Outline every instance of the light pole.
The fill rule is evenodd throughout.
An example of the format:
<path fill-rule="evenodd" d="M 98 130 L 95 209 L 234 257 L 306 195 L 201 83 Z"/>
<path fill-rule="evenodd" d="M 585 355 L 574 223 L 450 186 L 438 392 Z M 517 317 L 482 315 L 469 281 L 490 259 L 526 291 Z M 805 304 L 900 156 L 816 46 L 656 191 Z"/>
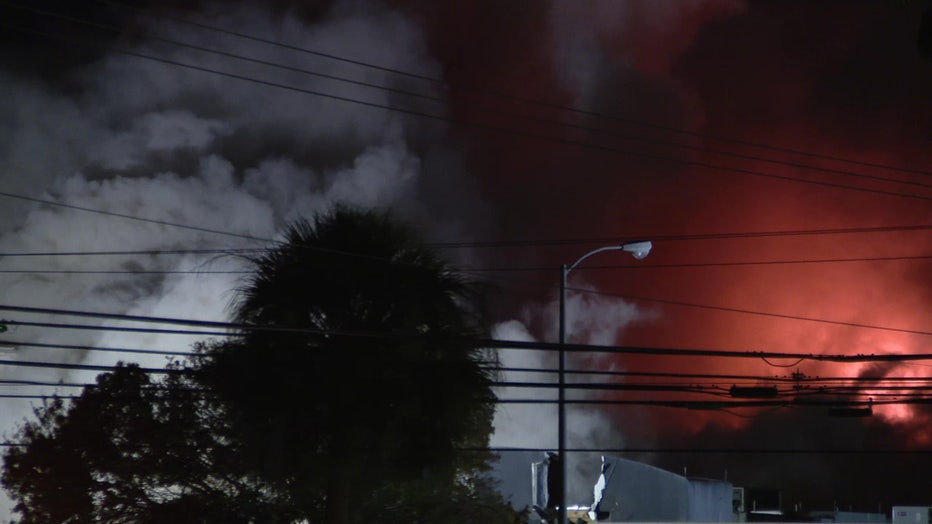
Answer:
<path fill-rule="evenodd" d="M 623 251 L 631 253 L 635 259 L 640 260 L 646 257 L 650 252 L 653 246 L 651 241 L 640 241 L 602 247 L 591 251 L 578 258 L 572 265 L 562 265 L 559 307 L 559 347 L 558 388 L 558 451 L 560 472 L 558 489 L 559 499 L 558 523 L 563 524 L 567 522 L 567 477 L 566 434 L 565 367 L 566 321 L 566 294 L 568 274 L 584 260 L 596 254 L 607 251 Z"/>

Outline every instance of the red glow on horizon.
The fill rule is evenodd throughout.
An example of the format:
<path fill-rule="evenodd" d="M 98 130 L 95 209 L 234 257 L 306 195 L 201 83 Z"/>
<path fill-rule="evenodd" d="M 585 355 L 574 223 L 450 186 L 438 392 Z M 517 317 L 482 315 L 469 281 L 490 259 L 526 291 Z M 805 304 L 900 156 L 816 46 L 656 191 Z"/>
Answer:
<path fill-rule="evenodd" d="M 887 195 L 882 192 L 930 195 L 928 187 L 872 179 L 876 177 L 928 184 L 926 176 L 715 140 L 722 137 L 858 161 L 930 171 L 932 164 L 922 115 L 932 115 L 932 105 L 905 52 L 869 64 L 851 57 L 898 52 L 879 37 L 876 25 L 899 23 L 888 11 L 865 16 L 863 4 L 843 12 L 811 6 L 708 0 L 679 9 L 679 2 L 547 4 L 511 3 L 504 13 L 485 7 L 420 3 L 412 11 L 428 21 L 428 35 L 451 80 L 452 112 L 455 118 L 554 138 L 536 139 L 464 127 L 458 130 L 470 139 L 471 165 L 486 196 L 503 215 L 495 217 L 495 236 L 521 239 L 600 238 L 640 239 L 652 236 L 922 225 L 932 223 L 928 200 Z M 641 346 L 850 355 L 893 352 L 918 353 L 928 346 L 928 335 L 873 329 L 868 325 L 928 332 L 930 259 L 578 271 L 578 277 L 603 292 L 711 306 L 707 308 L 634 300 L 657 317 L 628 327 L 618 343 Z M 640 264 L 728 263 L 928 256 L 932 233 L 926 231 L 655 242 L 654 252 Z M 856 375 L 861 367 L 806 362 L 767 362 L 751 359 L 682 359 L 625 356 L 613 364 L 622 370 L 755 375 Z M 711 425 L 741 430 L 757 420 L 713 411 L 648 413 L 656 432 L 699 433 Z M 502 265 L 548 265 L 556 268 L 593 246 L 542 247 L 535 257 L 526 250 L 496 253 Z M 468 90 L 472 85 L 487 85 L 523 98 L 583 108 L 587 113 L 570 113 L 525 102 L 505 101 Z M 897 424 L 917 424 L 916 409 L 877 407 L 875 419 Z M 572 128 L 482 113 L 491 105 L 534 117 L 569 122 Z M 635 265 L 639 263 L 602 257 L 593 265 Z M 715 307 L 768 313 L 772 316 L 721 310 Z"/>

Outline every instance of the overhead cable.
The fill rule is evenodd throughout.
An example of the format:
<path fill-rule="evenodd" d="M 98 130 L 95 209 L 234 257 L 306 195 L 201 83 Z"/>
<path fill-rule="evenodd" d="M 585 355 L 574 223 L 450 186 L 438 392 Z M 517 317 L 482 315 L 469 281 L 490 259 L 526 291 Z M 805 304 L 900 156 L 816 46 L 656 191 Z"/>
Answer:
<path fill-rule="evenodd" d="M 757 231 L 686 234 L 642 234 L 632 235 L 628 238 L 614 237 L 512 240 L 463 241 L 453 242 L 428 242 L 425 247 L 439 249 L 464 248 L 492 248 L 594 244 L 608 244 L 617 243 L 635 238 L 649 238 L 653 241 L 681 241 L 727 239 L 746 239 L 766 237 L 884 233 L 932 230 L 932 225 L 904 225 L 896 226 L 795 230 Z M 227 249 L 162 249 L 44 252 L 0 252 L 0 257 L 43 257 L 66 256 L 176 255 L 199 254 L 239 254 L 264 252 L 267 248 L 231 248 Z M 887 260 L 881 257 L 862 260 Z M 927 258 L 924 254 L 917 258 Z M 892 257 L 892 259 L 900 259 L 904 257 Z M 849 259 L 855 262 L 861 259 Z M 599 266 L 582 266 L 588 268 Z M 848 259 L 838 259 L 844 262 Z"/>
<path fill-rule="evenodd" d="M 586 110 L 549 101 L 521 96 L 481 86 L 461 85 L 452 85 L 440 78 L 384 66 L 350 58 L 302 46 L 298 46 L 216 26 L 186 18 L 167 14 L 163 12 L 156 13 L 111 0 L 95 0 L 103 4 L 143 12 L 148 16 L 163 19 L 209 31 L 269 45 L 375 70 L 429 82 L 435 86 L 450 91 L 469 91 L 524 103 L 550 109 L 556 109 L 572 114 L 591 117 L 678 134 L 773 151 L 894 171 L 932 176 L 932 172 L 863 161 L 760 143 L 728 137 L 717 136 L 695 131 Z"/>
<path fill-rule="evenodd" d="M 193 356 L 197 353 L 190 351 L 180 351 L 149 349 L 107 347 L 84 345 L 60 344 L 44 343 L 2 339 L 3 344 L 14 347 L 30 347 L 50 349 L 58 349 L 115 353 L 160 355 L 171 356 Z"/>
<path fill-rule="evenodd" d="M 520 112 L 503 110 L 480 106 L 477 111 L 517 118 L 534 122 L 560 126 L 567 128 L 600 133 L 627 141 L 653 143 L 684 149 L 761 162 L 886 182 L 932 188 L 932 184 L 899 179 L 894 179 L 854 172 L 733 152 L 646 137 L 626 135 L 609 129 L 599 128 L 548 118 L 529 115 Z M 445 103 L 446 99 L 439 97 L 367 82 L 251 57 L 147 33 L 146 39 L 233 59 L 349 84 L 422 99 L 439 103 Z M 120 33 L 120 28 L 60 13 L 9 2 L 0 2 L 22 10 L 53 17 L 90 27 Z"/>
<path fill-rule="evenodd" d="M 51 200 L 32 197 L 25 195 L 12 193 L 4 191 L 0 191 L 0 196 L 58 207 L 131 220 L 147 223 L 190 230 L 200 232 L 222 235 L 263 242 L 273 242 L 273 240 L 255 236 L 185 224 L 156 219 L 145 218 L 132 215 L 74 205 Z"/>
<path fill-rule="evenodd" d="M 708 162 L 678 158 L 645 152 L 625 149 L 537 133 L 474 122 L 437 114 L 357 99 L 345 96 L 247 76 L 138 52 L 109 46 L 113 52 L 174 66 L 291 91 L 295 92 L 429 119 L 459 124 L 470 127 L 509 134 L 520 137 L 548 141 L 565 145 L 603 151 L 609 153 L 683 165 L 742 175 L 746 175 L 868 193 L 927 201 L 932 200 L 932 196 L 898 192 L 803 178 L 759 171 L 731 166 L 716 165 Z M 46 32 L 31 30 L 5 24 L 0 25 L 14 30 L 56 39 L 61 37 Z M 0 193 L 0 196 L 10 196 L 6 193 Z"/>
<path fill-rule="evenodd" d="M 616 265 L 584 265 L 575 269 L 579 270 L 662 269 L 718 267 L 737 267 L 842 263 L 882 262 L 926 260 L 932 259 L 932 255 L 917 255 L 911 256 L 869 257 L 824 259 L 805 259 L 758 261 L 715 262 L 695 263 L 675 263 Z M 39 269 L 1 269 L 0 274 L 82 275 L 234 275 L 253 274 L 254 270 L 221 270 L 199 269 L 159 270 L 109 270 L 103 269 L 93 270 Z M 460 269 L 466 273 L 546 272 L 553 272 L 552 266 L 513 266 L 481 267 L 473 266 Z"/>
<path fill-rule="evenodd" d="M 928 336 L 932 335 L 932 331 L 891 327 L 862 323 L 836 320 L 770 312 L 740 308 L 721 306 L 658 298 L 580 288 L 566 288 L 574 292 L 617 297 L 632 300 L 650 302 L 680 306 L 746 314 L 794 320 L 829 324 L 842 326 L 886 331 Z"/>
<path fill-rule="evenodd" d="M 163 317 L 151 317 L 127 316 L 126 320 L 137 322 L 178 323 L 186 324 L 190 322 L 219 325 L 225 324 L 231 329 L 236 329 L 299 334 L 312 334 L 336 337 L 394 340 L 448 341 L 468 344 L 476 348 L 497 349 L 607 353 L 664 356 L 763 359 L 796 359 L 831 362 L 905 362 L 917 360 L 932 360 L 932 354 L 925 353 L 905 354 L 824 354 L 764 351 L 741 351 L 669 348 L 578 344 L 563 344 L 548 342 L 533 342 L 495 339 L 446 337 L 438 339 L 430 334 L 416 333 L 409 334 L 327 330 L 303 328 L 283 328 L 216 322 L 194 321 L 186 319 L 171 319 Z M 178 330 L 113 326 L 101 326 L 86 324 L 68 324 L 33 322 L 24 322 L 4 320 L 6 324 L 14 326 L 19 325 L 65 329 L 97 330 L 123 332 L 143 332 L 172 334 L 232 336 L 234 334 L 220 331 Z M 14 310 L 20 307 L 0 305 L 0 310 Z M 105 318 L 115 318 L 121 315 L 101 314 Z M 67 310 L 57 310 L 59 314 L 68 315 Z M 95 314 L 81 311 L 82 315 L 91 316 Z M 150 320 L 138 320 L 146 317 Z"/>

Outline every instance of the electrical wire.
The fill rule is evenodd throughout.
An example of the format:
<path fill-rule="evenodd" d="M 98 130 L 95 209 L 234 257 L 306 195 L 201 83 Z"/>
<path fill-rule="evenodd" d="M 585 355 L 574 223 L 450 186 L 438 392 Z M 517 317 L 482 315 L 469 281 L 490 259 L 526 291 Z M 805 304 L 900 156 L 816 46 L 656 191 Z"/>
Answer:
<path fill-rule="evenodd" d="M 764 162 L 790 167 L 813 170 L 879 181 L 932 188 L 932 184 L 899 179 L 894 179 L 835 169 L 744 154 L 645 137 L 626 135 L 612 130 L 571 123 L 561 120 L 539 117 L 513 111 L 500 110 L 487 107 L 479 107 L 480 112 L 495 114 L 590 132 L 595 132 L 628 141 L 652 143 L 753 161 Z M 324 73 L 202 46 L 155 35 L 147 34 L 145 39 L 171 45 L 270 67 L 286 71 L 299 73 L 358 86 L 370 88 L 444 104 L 446 99 L 439 97 Z M 0 2 L 1 4 L 38 14 L 65 20 L 81 25 L 118 33 L 120 28 L 46 10 L 9 2 Z"/>
<path fill-rule="evenodd" d="M 7 257 L 44 257 L 67 256 L 109 256 L 142 255 L 156 256 L 167 255 L 212 254 L 225 254 L 230 255 L 250 253 L 261 253 L 267 251 L 267 248 L 238 248 L 234 249 L 159 249 L 96 251 L 47 252 L 0 252 L 0 258 Z"/>
<path fill-rule="evenodd" d="M 681 301 L 640 296 L 580 288 L 567 288 L 568 291 L 606 296 L 610 296 L 632 300 L 659 303 L 671 305 L 730 312 L 794 320 L 829 324 L 842 326 L 886 331 L 928 336 L 932 335 L 932 331 L 898 328 L 861 323 L 777 313 L 746 309 L 696 303 L 692 302 Z"/>
<path fill-rule="evenodd" d="M 561 384 L 550 382 L 527 382 L 505 381 L 494 381 L 490 385 L 494 387 L 524 389 L 556 389 L 563 388 L 569 390 L 594 391 L 641 391 L 664 392 L 719 393 L 728 389 L 715 386 L 707 386 L 688 384 L 655 384 L 633 383 L 626 382 L 622 383 L 569 383 Z"/>
<path fill-rule="evenodd" d="M 224 331 L 192 330 L 180 330 L 157 328 L 145 328 L 118 326 L 110 326 L 69 323 L 35 322 L 11 320 L 3 320 L 3 323 L 12 326 L 37 327 L 52 329 L 77 330 L 111 332 L 138 333 L 146 333 L 168 335 L 177 335 L 228 336 L 232 334 Z"/>
<path fill-rule="evenodd" d="M 754 142 L 735 138 L 719 136 L 612 115 L 580 109 L 544 100 L 529 98 L 479 86 L 460 85 L 452 86 L 442 79 L 430 76 L 378 65 L 300 46 L 293 45 L 223 28 L 181 17 L 147 11 L 140 8 L 111 0 L 95 0 L 102 4 L 133 10 L 154 18 L 159 18 L 221 34 L 231 36 L 332 60 L 415 79 L 423 80 L 448 91 L 471 91 L 483 94 L 488 94 L 508 100 L 516 101 L 549 109 L 557 109 L 571 114 L 597 118 L 611 121 L 727 143 L 804 156 L 899 172 L 932 176 L 932 172 L 883 164 L 860 161 L 846 158 Z"/>
<path fill-rule="evenodd" d="M 656 378 L 689 380 L 689 383 L 673 383 L 678 386 L 686 385 L 697 386 L 696 380 L 712 380 L 741 381 L 752 384 L 763 382 L 791 383 L 797 385 L 793 391 L 802 391 L 813 388 L 821 388 L 832 391 L 840 387 L 850 390 L 870 390 L 879 389 L 878 383 L 899 383 L 900 385 L 882 387 L 889 390 L 929 389 L 928 383 L 932 381 L 932 377 L 878 376 L 806 377 L 783 377 L 759 375 L 713 374 L 623 371 L 608 371 L 577 369 L 567 369 L 565 375 L 598 376 L 632 378 Z M 198 355 L 193 352 L 175 352 L 171 351 L 37 343 L 10 341 L 10 345 L 18 347 L 35 347 L 138 354 L 168 355 L 189 357 Z M 487 371 L 511 373 L 532 373 L 555 374 L 560 372 L 556 369 L 497 366 L 482 366 Z M 509 387 L 514 386 L 551 388 L 555 386 L 556 382 L 510 382 L 502 381 L 495 384 L 500 387 Z M 836 382 L 869 382 L 875 385 L 853 386 L 838 386 Z M 40 385 L 60 385 L 57 383 L 43 383 Z M 575 383 L 569 382 L 568 388 Z M 593 388 L 585 385 L 581 388 Z M 1 384 L 9 381 L 0 380 Z"/>
<path fill-rule="evenodd" d="M 86 364 L 79 364 L 59 362 L 35 361 L 0 359 L 0 366 L 41 368 L 71 370 L 74 371 L 91 371 L 110 372 L 114 370 L 113 366 Z M 168 368 L 158 368 L 140 367 L 139 371 L 149 374 L 175 374 L 190 373 L 190 370 L 184 370 Z"/>
<path fill-rule="evenodd" d="M 795 367 L 804 360 L 802 359 L 797 359 L 794 363 L 788 364 L 780 364 L 774 363 L 762 356 L 762 360 L 767 364 L 772 367 L 786 368 Z"/>
<path fill-rule="evenodd" d="M 144 354 L 174 356 L 183 356 L 187 357 L 196 355 L 196 353 L 191 351 L 179 351 L 147 349 L 106 347 L 83 345 L 55 344 L 12 340 L 8 341 L 4 341 L 5 344 L 16 347 L 29 347 L 51 349 L 57 349 L 100 352 L 107 352 L 129 354 Z"/>
<path fill-rule="evenodd" d="M 932 230 L 932 225 L 904 225 L 898 226 L 823 229 L 731 232 L 671 235 L 653 234 L 632 235 L 629 239 L 615 237 L 480 241 L 442 242 L 426 242 L 426 247 L 434 249 L 483 248 L 500 248 L 540 246 L 554 246 L 592 244 L 617 244 L 633 238 L 646 238 L 656 242 L 661 241 L 683 241 L 725 239 L 750 239 L 754 238 L 821 235 L 886 233 L 897 232 L 924 231 Z M 199 254 L 241 254 L 266 252 L 266 248 L 229 248 L 227 249 L 173 249 L 98 251 L 44 252 L 0 252 L 1 257 L 97 256 L 148 255 L 153 256 Z M 857 259 L 837 259 L 838 261 L 881 260 L 909 259 L 913 257 L 880 257 Z M 596 268 L 601 266 L 581 266 L 581 268 Z M 914 258 L 929 258 L 926 254 Z M 668 267 L 665 265 L 656 265 L 656 267 Z"/>
<path fill-rule="evenodd" d="M 927 455 L 932 454 L 932 449 L 858 448 L 742 448 L 733 447 L 723 448 L 698 448 L 692 447 L 682 448 L 630 446 L 632 447 L 576 447 L 566 448 L 565 452 L 576 453 L 646 453 L 669 454 L 857 454 L 880 455 Z M 554 448 L 536 447 L 502 446 L 490 446 L 488 447 L 458 447 L 457 451 L 465 451 L 507 453 L 552 452 Z M 28 447 L 26 442 L 0 442 L 0 447 Z"/>
<path fill-rule="evenodd" d="M 891 399 L 889 400 L 853 401 L 845 400 L 816 400 L 795 398 L 791 400 L 741 400 L 701 401 L 680 399 L 676 400 L 665 400 L 643 399 L 636 400 L 578 399 L 565 399 L 564 403 L 580 405 L 641 406 L 652 407 L 681 408 L 698 410 L 740 409 L 770 407 L 834 407 L 853 408 L 886 405 L 932 405 L 932 397 Z M 474 400 L 478 402 L 500 404 L 532 404 L 539 405 L 560 403 L 557 399 L 544 399 L 485 398 Z M 56 398 L 75 399 L 78 395 L 65 396 L 42 394 L 0 394 L 0 398 L 11 398 L 41 400 L 47 400 Z M 197 400 L 222 400 L 216 397 L 191 397 Z M 198 390 L 192 393 L 205 393 Z"/>
<path fill-rule="evenodd" d="M 28 274 L 51 275 L 176 275 L 185 274 L 189 275 L 193 274 L 216 275 L 231 275 L 254 274 L 254 271 L 246 270 L 36 270 L 0 270 L 0 274 Z"/>
<path fill-rule="evenodd" d="M 875 406 L 902 405 L 932 405 L 932 396 L 925 397 L 867 401 L 857 400 L 851 400 L 795 398 L 787 400 L 774 399 L 762 400 L 688 400 L 684 399 L 670 400 L 644 399 L 564 399 L 565 404 L 612 406 L 634 406 L 676 408 L 681 408 L 700 411 L 715 411 L 723 409 L 740 409 L 782 407 L 815 407 L 860 408 Z M 500 404 L 549 405 L 559 404 L 560 400 L 554 399 L 499 398 L 495 402 Z"/>
<path fill-rule="evenodd" d="M 664 269 L 685 268 L 732 267 L 783 265 L 877 262 L 892 261 L 911 261 L 932 259 L 932 255 L 916 255 L 914 256 L 883 257 L 834 258 L 830 259 L 802 259 L 758 261 L 713 262 L 691 263 L 642 263 L 622 265 L 615 264 L 593 265 L 586 264 L 578 266 L 574 271 L 585 270 L 617 270 Z M 554 272 L 554 266 L 499 266 L 497 267 L 464 267 L 463 271 L 479 273 L 519 272 Z"/>
<path fill-rule="evenodd" d="M 664 378 L 696 380 L 719 380 L 757 382 L 771 382 L 800 384 L 846 382 L 931 382 L 932 377 L 882 376 L 872 376 L 868 375 L 854 376 L 797 377 L 737 374 L 713 374 L 600 370 L 571 368 L 564 371 L 566 375 L 597 376 L 636 378 Z M 32 347 L 48 349 L 74 350 L 86 352 L 105 352 L 131 354 L 145 354 L 188 357 L 199 355 L 192 351 L 172 351 L 168 350 L 112 347 L 43 343 L 8 340 L 5 344 L 15 347 Z M 495 365 L 487 365 L 482 368 L 493 372 L 516 373 L 557 374 L 559 369 L 532 367 L 515 367 Z"/>
<path fill-rule="evenodd" d="M 85 207 L 44 199 L 31 197 L 24 195 L 12 193 L 4 191 L 0 191 L 0 196 L 69 209 L 136 221 L 194 231 L 221 235 L 256 241 L 267 242 L 273 242 L 273 240 L 255 236 L 208 228 L 155 219 L 139 217 L 132 215 Z"/>
<path fill-rule="evenodd" d="M 854 355 L 808 354 L 789 352 L 715 350 L 625 346 L 597 345 L 570 343 L 565 344 L 465 337 L 461 338 L 445 338 L 451 342 L 467 343 L 476 348 L 597 353 L 632 354 L 675 357 L 743 358 L 758 359 L 764 357 L 773 359 L 786 358 L 828 362 L 906 362 L 920 360 L 932 360 L 932 354 L 926 353 L 902 354 L 858 354 Z M 223 326 L 236 329 L 301 334 L 327 335 L 331 337 L 364 338 L 390 340 L 436 340 L 429 334 L 378 333 L 368 332 L 323 330 L 303 328 L 284 328 L 156 317 L 147 317 L 87 312 L 76 312 L 81 316 L 96 316 L 109 319 L 120 319 L 135 322 L 153 322 L 170 324 Z M 3 320 L 2 323 L 14 326 L 21 325 L 59 329 L 74 329 L 125 332 L 137 332 L 200 335 L 205 334 L 223 336 L 231 336 L 226 331 L 172 330 L 157 328 L 140 328 L 83 324 L 67 324 Z M 0 310 L 28 310 L 63 315 L 69 315 L 71 310 L 58 310 L 0 305 Z"/>
<path fill-rule="evenodd" d="M 474 128 L 509 134 L 525 138 L 548 141 L 565 145 L 584 148 L 632 157 L 641 158 L 724 172 L 847 190 L 927 201 L 932 200 L 932 196 L 904 193 L 802 178 L 729 166 L 716 165 L 708 162 L 684 159 L 639 151 L 628 150 L 576 140 L 464 120 L 441 115 L 348 97 L 247 76 L 129 50 L 108 46 L 112 52 L 183 68 L 282 89 L 300 93 L 428 119 L 458 124 Z M 53 39 L 61 37 L 45 32 L 25 29 L 7 24 L 0 24 L 12 30 L 34 34 Z M 0 193 L 0 196 L 16 197 L 9 193 Z"/>
<path fill-rule="evenodd" d="M 202 255 L 206 254 L 229 255 L 252 253 L 264 253 L 268 248 L 251 248 L 249 249 L 140 249 L 116 251 L 24 251 L 4 253 L 0 252 L 0 258 L 27 257 L 57 257 L 110 256 L 139 255 L 155 256 L 170 255 Z"/>
<path fill-rule="evenodd" d="M 806 259 L 758 261 L 654 264 L 610 265 L 585 265 L 577 267 L 576 270 L 664 269 L 681 268 L 728 267 L 841 263 L 883 262 L 927 260 L 932 259 L 932 254 L 911 256 L 869 257 L 804 260 Z M 37 269 L 2 269 L 0 274 L 80 275 L 232 275 L 253 274 L 254 270 L 221 270 L 199 269 L 171 270 L 81 270 Z M 462 267 L 461 272 L 470 273 L 531 272 L 552 272 L 554 267 L 546 266 L 478 267 Z"/>
<path fill-rule="evenodd" d="M 801 405 L 862 406 L 864 401 L 841 401 L 838 396 L 871 397 L 867 404 L 873 405 L 875 397 L 893 399 L 888 401 L 877 401 L 882 404 L 902 403 L 925 404 L 932 400 L 929 394 L 932 386 L 920 386 L 837 386 L 779 392 L 775 397 L 791 397 L 790 401 L 775 401 L 769 400 L 760 402 L 777 402 L 778 406 Z M 700 386 L 689 384 L 659 384 L 629 383 L 615 384 L 571 383 L 563 386 L 569 390 L 608 391 L 665 392 L 708 394 L 724 397 L 734 397 L 725 386 Z M 719 405 L 701 401 L 677 400 L 646 400 L 642 399 L 612 400 L 568 399 L 570 403 L 633 405 L 658 405 L 666 407 L 684 407 L 710 409 Z M 95 388 L 99 386 L 91 383 L 71 383 L 44 381 L 2 379 L 0 385 Z M 557 388 L 562 386 L 553 383 L 493 382 L 490 386 L 498 388 L 523 388 L 528 389 Z M 501 399 L 503 403 L 546 404 L 560 401 L 556 399 L 512 399 Z M 756 401 L 729 401 L 728 405 L 734 407 L 760 407 Z M 181 373 L 196 373 L 196 370 L 174 369 L 165 371 L 143 368 L 146 373 L 168 372 Z M 105 366 L 81 366 L 81 370 L 96 370 L 103 368 L 110 373 L 114 370 Z M 51 396 L 46 394 L 36 395 L 17 394 L 24 398 L 45 398 Z M 830 396 L 835 398 L 827 400 L 808 400 L 803 397 Z M 146 389 L 157 390 L 163 389 L 157 383 Z M 209 391 L 191 389 L 190 393 L 209 393 Z M 24 365 L 36 364 L 31 362 Z"/>
<path fill-rule="evenodd" d="M 696 448 L 692 447 L 682 448 L 648 447 L 633 447 L 582 447 L 568 448 L 564 451 L 578 453 L 587 452 L 624 453 L 717 454 L 874 454 L 897 455 L 932 455 L 932 448 L 916 449 L 874 448 L 740 448 L 733 447 L 721 448 Z M 473 448 L 477 451 L 512 452 L 551 452 L 554 448 L 498 446 L 493 446 L 488 448 Z"/>
<path fill-rule="evenodd" d="M 97 387 L 96 384 L 88 383 L 60 382 L 46 381 L 30 380 L 8 379 L 0 379 L 0 385 L 7 386 L 40 386 L 63 387 L 73 388 L 77 387 L 81 388 L 88 387 Z"/>
<path fill-rule="evenodd" d="M 842 396 L 879 397 L 886 396 L 896 398 L 925 398 L 932 389 L 931 385 L 891 386 L 807 386 L 812 389 L 796 389 L 777 392 L 776 397 L 793 397 L 818 395 L 835 397 Z M 674 392 L 708 394 L 729 397 L 729 388 L 721 385 L 695 384 L 686 383 L 680 384 L 610 383 L 568 383 L 563 386 L 568 390 L 593 391 L 629 391 Z M 81 388 L 95 388 L 100 386 L 93 383 L 84 383 L 10 379 L 0 379 L 0 386 L 22 387 L 27 386 Z M 560 384 L 543 382 L 513 382 L 503 381 L 490 383 L 490 386 L 498 388 L 533 389 L 558 389 Z M 158 389 L 157 385 L 151 389 Z M 109 371 L 114 371 L 112 366 Z"/>
<path fill-rule="evenodd" d="M 660 372 L 626 371 L 610 371 L 587 369 L 568 369 L 563 372 L 567 375 L 599 375 L 623 377 L 641 377 L 695 379 L 732 380 L 746 381 L 795 383 L 830 382 L 882 382 L 886 381 L 895 382 L 932 382 L 932 377 L 882 376 L 872 376 L 868 375 L 858 376 L 793 377 L 784 376 L 721 374 L 682 373 Z M 530 367 L 488 366 L 487 370 L 510 373 L 532 373 L 555 374 L 559 373 L 559 369 Z"/>
<path fill-rule="evenodd" d="M 509 240 L 477 241 L 465 242 L 436 242 L 428 245 L 434 248 L 495 248 L 574 245 L 589 244 L 618 244 L 629 241 L 633 238 L 648 239 L 656 242 L 663 241 L 684 241 L 722 239 L 742 239 L 774 237 L 850 234 L 884 233 L 897 232 L 920 231 L 932 230 L 932 225 L 927 224 L 919 225 L 909 225 L 872 227 L 840 228 L 832 228 L 797 230 L 755 231 L 687 234 L 644 234 L 632 235 L 626 238 L 618 237 L 604 237 L 549 239 Z"/>
<path fill-rule="evenodd" d="M 702 448 L 689 447 L 685 448 L 644 447 L 578 447 L 566 448 L 565 452 L 576 453 L 645 453 L 668 454 L 847 454 L 922 455 L 932 454 L 932 449 L 859 448 L 855 449 L 833 448 Z M 462 447 L 456 449 L 463 451 L 504 453 L 539 453 L 552 452 L 554 448 L 538 447 L 496 446 L 487 447 Z M 27 447 L 29 443 L 21 442 L 0 442 L 0 447 Z"/>

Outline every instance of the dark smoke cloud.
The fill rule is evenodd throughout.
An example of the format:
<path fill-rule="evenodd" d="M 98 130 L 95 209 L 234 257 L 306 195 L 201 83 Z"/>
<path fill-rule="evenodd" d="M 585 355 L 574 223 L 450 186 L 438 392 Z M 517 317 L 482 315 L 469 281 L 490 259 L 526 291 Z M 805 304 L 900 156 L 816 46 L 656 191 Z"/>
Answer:
<path fill-rule="evenodd" d="M 929 189 L 839 176 L 713 153 L 710 149 L 927 183 L 926 175 L 896 173 L 712 140 L 720 136 L 923 170 L 932 170 L 932 67 L 914 52 L 920 8 L 868 1 L 804 2 L 553 0 L 442 2 L 420 0 L 304 2 L 296 1 L 188 3 L 153 0 L 144 4 L 160 12 L 444 80 L 445 86 L 214 34 L 93 1 L 33 3 L 120 28 L 88 38 L 88 28 L 4 8 L 3 22 L 51 31 L 70 42 L 64 48 L 46 37 L 5 31 L 0 49 L 0 180 L 6 190 L 67 203 L 270 238 L 290 219 L 325 208 L 337 200 L 392 208 L 437 240 L 601 238 L 635 239 L 660 235 L 930 224 L 932 212 L 927 201 L 786 182 L 642 158 L 646 154 L 927 196 Z M 839 264 L 676 269 L 578 270 L 571 284 L 610 292 L 927 331 L 932 264 L 921 260 Z M 924 352 L 927 336 L 602 297 L 589 300 L 571 298 L 575 339 L 636 345 L 842 353 Z M 571 413 L 575 443 L 597 446 L 900 447 L 929 444 L 927 410 L 878 410 L 869 421 L 829 419 L 817 411 L 779 411 L 748 419 L 719 414 L 625 409 Z M 924 503 L 915 487 L 887 479 L 907 478 L 928 462 L 920 457 L 857 455 L 653 455 L 642 457 L 659 465 L 709 476 L 727 473 L 736 484 L 776 485 L 806 505 Z M 0 279 L 4 302 L 171 316 L 222 318 L 235 279 L 200 275 L 67 278 L 3 275 Z M 2 252 L 236 246 L 243 242 L 5 199 L 0 207 Z M 928 231 L 891 234 L 659 242 L 648 263 L 668 263 L 928 255 Z M 552 340 L 558 268 L 597 244 L 450 251 L 463 264 L 552 267 L 554 271 L 497 277 L 502 336 Z M 118 46 L 242 74 L 449 117 L 449 121 L 428 120 L 227 79 L 116 54 L 109 47 Z M 148 40 L 155 35 L 420 93 L 441 99 L 431 102 L 232 61 Z M 585 365 L 644 371 L 782 373 L 764 363 L 628 358 L 585 360 Z M 45 269 L 237 269 L 236 261 L 181 258 L 46 259 Z M 553 414 L 500 412 L 495 442 L 546 446 Z M 80 343 L 179 348 L 189 341 L 84 335 Z M 875 369 L 801 365 L 807 375 L 874 373 L 922 375 L 926 368 Z M 28 409 L 3 405 L 3 427 L 11 427 Z M 503 477 L 514 478 L 519 502 L 524 463 L 513 461 Z M 28 358 L 80 360 L 80 355 L 30 351 Z M 17 336 L 55 343 L 61 334 L 20 331 Z M 589 491 L 584 470 L 573 482 L 577 498 Z M 0 258 L 2 269 L 33 267 L 31 262 Z M 527 101 L 541 100 L 582 110 L 573 114 Z M 553 364 L 544 357 L 511 357 L 515 362 Z M 565 120 L 575 127 L 555 126 L 541 119 Z M 670 141 L 707 150 L 677 148 Z M 669 126 L 695 134 L 669 133 Z"/>
<path fill-rule="evenodd" d="M 928 195 L 928 190 L 821 174 L 798 168 L 613 138 L 612 133 L 704 146 L 713 149 L 923 183 L 928 178 L 717 142 L 707 136 L 726 136 L 868 162 L 930 170 L 932 69 L 915 54 L 912 41 L 919 10 L 867 2 L 787 3 L 691 2 L 687 4 L 599 2 L 510 3 L 506 10 L 401 3 L 426 19 L 432 46 L 456 86 L 484 85 L 606 114 L 702 133 L 697 137 L 673 135 L 585 115 L 574 117 L 588 132 L 526 125 L 530 131 L 566 139 L 702 162 L 882 190 Z M 499 134 L 463 131 L 473 144 L 470 160 L 488 198 L 505 214 L 500 233 L 503 238 L 639 237 L 649 233 L 691 233 L 927 224 L 932 216 L 928 202 L 768 180 L 587 149 L 544 144 Z M 809 317 L 917 329 L 927 327 L 931 266 L 923 262 L 665 271 L 632 269 L 612 275 L 591 275 L 603 290 Z M 718 415 L 613 410 L 619 442 L 638 441 L 648 446 L 685 434 L 679 445 L 725 447 L 739 444 L 783 447 L 787 442 L 819 447 L 905 447 L 914 443 L 926 420 L 923 411 L 880 408 L 869 422 L 827 419 L 824 413 L 789 412 L 749 419 Z M 928 337 L 660 305 L 662 321 L 631 325 L 623 340 L 634 345 L 786 350 L 818 353 L 923 352 Z M 770 457 L 740 456 L 702 457 L 706 476 L 728 468 L 734 482 L 793 488 L 791 496 L 826 508 L 845 499 L 865 510 L 916 499 L 917 491 L 886 480 L 881 487 L 871 479 L 927 462 L 916 457 L 807 455 Z M 868 236 L 669 243 L 654 255 L 658 262 L 866 257 L 926 254 L 930 241 L 928 232 Z M 625 358 L 616 364 L 626 369 L 774 374 L 774 369 L 760 362 L 679 361 Z M 502 253 L 503 260 L 542 259 L 554 267 L 578 257 L 577 248 Z M 473 118 L 491 98 L 469 92 L 454 92 L 453 114 Z M 828 374 L 839 369 L 808 364 L 801 368 L 809 374 Z M 680 471 L 677 458 L 653 457 L 659 462 Z M 546 289 L 546 276 L 536 283 Z"/>

